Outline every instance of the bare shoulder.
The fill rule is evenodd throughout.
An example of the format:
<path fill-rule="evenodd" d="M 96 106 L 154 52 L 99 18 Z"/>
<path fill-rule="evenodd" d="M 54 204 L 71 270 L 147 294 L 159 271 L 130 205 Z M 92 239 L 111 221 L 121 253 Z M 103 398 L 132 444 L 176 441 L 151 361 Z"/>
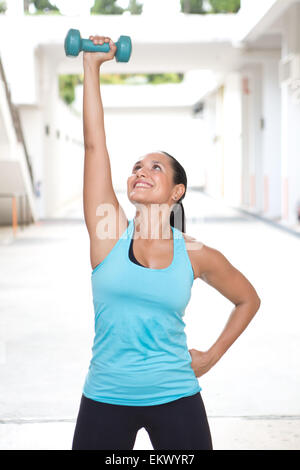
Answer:
<path fill-rule="evenodd" d="M 201 241 L 193 237 L 183 233 L 183 237 L 185 241 L 186 248 L 194 271 L 195 278 L 201 278 L 205 281 L 205 273 L 211 269 L 221 263 L 224 257 L 220 251 L 212 247 L 207 245 Z"/>
<path fill-rule="evenodd" d="M 197 252 L 201 250 L 204 246 L 204 244 L 200 241 L 193 237 L 186 234 L 187 233 L 182 233 L 183 237 L 185 241 L 186 249 L 189 251 L 193 252 Z"/>
<path fill-rule="evenodd" d="M 187 251 L 190 258 L 194 273 L 194 278 L 198 277 L 217 290 L 229 300 L 236 305 L 250 299 L 257 305 L 260 306 L 260 299 L 254 287 L 244 275 L 228 260 L 226 256 L 217 249 L 198 241 L 194 237 L 184 236 L 186 243 Z"/>

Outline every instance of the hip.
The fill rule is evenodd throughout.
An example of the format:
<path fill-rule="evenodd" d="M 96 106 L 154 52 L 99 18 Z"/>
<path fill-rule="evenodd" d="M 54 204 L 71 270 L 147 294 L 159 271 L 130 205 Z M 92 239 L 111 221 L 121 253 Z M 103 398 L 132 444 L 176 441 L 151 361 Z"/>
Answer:
<path fill-rule="evenodd" d="M 147 373 L 121 370 L 109 370 L 101 369 L 91 366 L 89 369 L 84 385 L 83 392 L 89 398 L 107 403 L 124 405 L 143 406 L 158 404 L 178 399 L 184 396 L 195 394 L 201 390 L 196 376 L 191 368 L 178 369 L 177 371 L 171 370 L 167 371 L 163 370 L 148 370 Z"/>

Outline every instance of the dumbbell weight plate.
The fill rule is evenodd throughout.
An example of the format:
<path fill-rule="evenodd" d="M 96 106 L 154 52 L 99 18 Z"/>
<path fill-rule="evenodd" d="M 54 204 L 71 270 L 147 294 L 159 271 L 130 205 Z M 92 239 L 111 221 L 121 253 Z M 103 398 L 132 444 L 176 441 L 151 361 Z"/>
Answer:
<path fill-rule="evenodd" d="M 116 61 L 119 62 L 128 62 L 130 58 L 132 50 L 132 46 L 131 39 L 129 36 L 124 36 L 124 35 L 119 37 L 119 39 L 116 43 L 117 47 L 117 51 L 115 55 Z"/>
<path fill-rule="evenodd" d="M 67 56 L 78 56 L 79 53 L 81 49 L 81 39 L 80 32 L 76 29 L 70 29 L 67 34 L 64 42 L 64 46 L 65 52 Z"/>

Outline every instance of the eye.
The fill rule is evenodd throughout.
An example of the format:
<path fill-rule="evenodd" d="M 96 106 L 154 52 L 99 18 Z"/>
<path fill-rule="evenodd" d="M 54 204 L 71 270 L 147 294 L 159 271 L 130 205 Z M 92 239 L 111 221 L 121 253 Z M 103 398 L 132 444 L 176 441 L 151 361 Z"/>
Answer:
<path fill-rule="evenodd" d="M 140 165 L 136 165 L 133 169 L 132 171 L 134 172 L 135 171 L 139 168 L 140 168 Z M 158 164 L 154 164 L 153 167 L 153 168 L 158 167 L 161 171 L 161 168 Z"/>

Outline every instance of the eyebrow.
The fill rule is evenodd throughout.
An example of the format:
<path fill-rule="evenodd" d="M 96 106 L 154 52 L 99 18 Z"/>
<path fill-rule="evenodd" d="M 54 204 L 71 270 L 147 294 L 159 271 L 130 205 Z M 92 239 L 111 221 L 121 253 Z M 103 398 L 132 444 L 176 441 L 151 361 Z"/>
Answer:
<path fill-rule="evenodd" d="M 152 163 L 157 163 L 162 165 L 163 166 L 164 166 L 163 163 L 159 162 L 161 161 L 152 160 Z M 133 166 L 133 168 L 138 164 L 142 162 L 141 160 L 139 161 L 137 161 Z"/>

